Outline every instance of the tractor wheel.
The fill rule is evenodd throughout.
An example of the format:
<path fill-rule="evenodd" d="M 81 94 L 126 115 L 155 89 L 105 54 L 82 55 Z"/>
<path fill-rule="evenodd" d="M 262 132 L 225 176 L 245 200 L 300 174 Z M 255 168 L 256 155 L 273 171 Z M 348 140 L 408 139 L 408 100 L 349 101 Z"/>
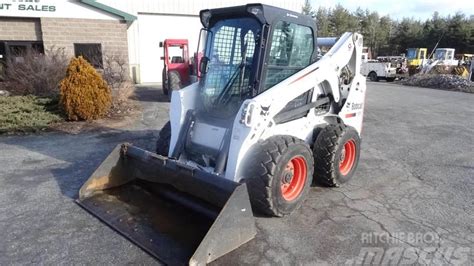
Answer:
<path fill-rule="evenodd" d="M 315 181 L 320 182 L 326 185 L 338 187 L 339 185 L 348 181 L 353 175 L 357 167 L 360 153 L 360 139 L 358 133 L 354 128 L 346 126 L 342 124 L 337 124 L 333 125 L 328 125 L 319 133 L 314 145 L 313 151 L 315 166 Z"/>
<path fill-rule="evenodd" d="M 175 90 L 178 90 L 182 88 L 181 79 L 178 72 L 172 71 L 173 72 L 169 72 L 168 83 L 168 89 L 169 91 L 167 95 L 168 95 L 169 99 L 171 99 L 172 92 Z"/>
<path fill-rule="evenodd" d="M 368 75 L 368 76 L 370 80 L 371 81 L 376 82 L 374 81 L 378 81 L 378 77 L 376 72 L 370 72 Z"/>
<path fill-rule="evenodd" d="M 407 68 L 409 69 L 408 70 L 409 76 L 412 76 L 420 72 L 421 71 L 421 67 L 415 66 L 411 66 Z"/>
<path fill-rule="evenodd" d="M 162 87 L 163 93 L 164 95 L 168 95 L 169 94 L 168 87 L 168 83 L 166 75 L 166 69 L 163 69 L 162 76 Z"/>
<path fill-rule="evenodd" d="M 274 136 L 258 144 L 253 151 L 249 152 L 248 160 L 245 166 L 244 176 L 249 178 L 246 181 L 252 205 L 255 209 L 267 215 L 280 217 L 289 214 L 294 210 L 300 206 L 311 185 L 313 176 L 314 166 L 313 158 L 310 147 L 303 141 L 289 136 Z"/>
<path fill-rule="evenodd" d="M 156 143 L 156 153 L 163 156 L 168 156 L 170 144 L 171 134 L 171 128 L 170 121 L 168 121 L 163 127 L 160 131 L 158 139 Z"/>

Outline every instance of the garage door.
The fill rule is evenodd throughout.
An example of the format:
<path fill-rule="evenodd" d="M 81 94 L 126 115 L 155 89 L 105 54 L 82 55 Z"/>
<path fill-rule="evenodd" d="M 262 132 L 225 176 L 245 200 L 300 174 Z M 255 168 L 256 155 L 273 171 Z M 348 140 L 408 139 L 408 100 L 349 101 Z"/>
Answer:
<path fill-rule="evenodd" d="M 198 16 L 168 15 L 138 14 L 139 30 L 140 77 L 142 83 L 161 83 L 162 77 L 163 61 L 159 58 L 163 56 L 163 48 L 159 48 L 159 43 L 165 39 L 188 39 L 190 47 L 190 57 L 196 51 L 199 36 L 199 32 L 202 27 Z"/>

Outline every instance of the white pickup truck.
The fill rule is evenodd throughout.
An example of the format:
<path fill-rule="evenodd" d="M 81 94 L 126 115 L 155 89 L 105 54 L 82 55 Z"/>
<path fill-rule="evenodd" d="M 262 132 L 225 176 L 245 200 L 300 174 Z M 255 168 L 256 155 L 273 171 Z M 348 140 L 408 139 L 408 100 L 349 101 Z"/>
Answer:
<path fill-rule="evenodd" d="M 372 81 L 379 81 L 380 79 L 384 79 L 389 82 L 394 81 L 397 75 L 397 70 L 396 66 L 392 66 L 392 62 L 383 62 L 376 60 L 372 60 L 368 59 L 368 53 L 362 53 L 361 74 L 367 77 Z"/>
<path fill-rule="evenodd" d="M 396 67 L 392 67 L 392 64 L 389 62 L 380 62 L 376 60 L 366 60 L 362 62 L 361 69 L 361 74 L 367 77 L 372 81 L 379 81 L 380 79 L 384 79 L 389 82 L 394 81 L 396 77 L 397 73 L 397 71 Z"/>

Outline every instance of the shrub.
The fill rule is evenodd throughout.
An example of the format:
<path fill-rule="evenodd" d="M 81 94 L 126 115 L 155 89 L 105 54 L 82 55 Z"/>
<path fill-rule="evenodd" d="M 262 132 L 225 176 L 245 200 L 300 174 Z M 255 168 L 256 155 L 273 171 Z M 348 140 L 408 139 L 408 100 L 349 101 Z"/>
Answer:
<path fill-rule="evenodd" d="M 77 58 L 72 58 L 67 70 L 66 77 L 61 81 L 60 90 L 60 102 L 69 120 L 91 120 L 96 119 L 106 114 L 111 105 L 111 92 L 106 83 L 93 67 L 81 56 Z"/>
<path fill-rule="evenodd" d="M 22 96 L 0 97 L 0 133 L 13 132 L 35 131 L 47 128 L 50 123 L 62 120 L 61 116 L 58 114 L 57 105 L 57 101 L 47 98 L 41 98 L 30 95 L 28 96 Z"/>
<path fill-rule="evenodd" d="M 107 51 L 103 51 L 103 66 L 102 75 L 104 79 L 112 90 L 112 96 L 114 105 L 122 103 L 127 101 L 130 96 L 133 95 L 134 87 L 130 80 L 129 76 L 127 60 L 125 55 L 120 53 L 111 53 Z"/>
<path fill-rule="evenodd" d="M 68 61 L 63 48 L 57 48 L 53 47 L 42 53 L 33 51 L 24 55 L 20 61 L 8 60 L 6 63 L 5 73 L 1 87 L 15 95 L 23 95 L 32 94 L 38 96 L 57 96 L 59 92 L 59 83 L 64 78 Z"/>
<path fill-rule="evenodd" d="M 128 70 L 126 57 L 122 54 L 114 53 L 109 53 L 108 51 L 104 51 L 103 56 L 103 69 L 102 74 L 104 79 L 108 84 L 112 90 L 117 90 L 121 88 L 123 84 L 129 80 L 128 75 Z"/>

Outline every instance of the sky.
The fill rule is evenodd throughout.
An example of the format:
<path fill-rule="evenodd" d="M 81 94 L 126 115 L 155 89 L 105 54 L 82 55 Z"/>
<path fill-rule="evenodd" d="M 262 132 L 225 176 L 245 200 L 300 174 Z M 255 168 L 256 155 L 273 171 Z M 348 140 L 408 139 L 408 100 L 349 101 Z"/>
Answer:
<path fill-rule="evenodd" d="M 443 16 L 452 15 L 459 11 L 463 12 L 466 16 L 474 15 L 474 0 L 310 0 L 312 6 L 316 9 L 320 6 L 328 8 L 329 7 L 333 7 L 338 3 L 350 11 L 355 11 L 359 6 L 365 10 L 367 8 L 371 11 L 376 11 L 381 15 L 388 15 L 395 19 L 401 19 L 405 17 L 423 20 L 430 18 L 435 11 L 437 11 Z"/>

